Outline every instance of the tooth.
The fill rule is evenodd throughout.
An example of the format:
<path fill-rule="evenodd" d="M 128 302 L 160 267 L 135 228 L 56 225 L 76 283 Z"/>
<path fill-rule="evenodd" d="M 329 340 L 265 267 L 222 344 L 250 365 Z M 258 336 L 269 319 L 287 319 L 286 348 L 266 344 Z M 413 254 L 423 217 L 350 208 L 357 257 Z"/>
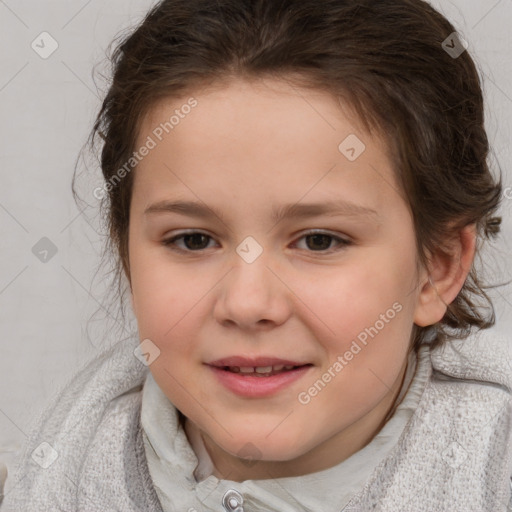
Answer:
<path fill-rule="evenodd" d="M 235 366 L 233 367 L 229 367 L 230 371 L 232 372 L 239 373 L 240 371 L 240 367 Z"/>
<path fill-rule="evenodd" d="M 289 370 L 295 367 L 292 365 L 285 365 L 283 369 L 285 370 Z"/>
<path fill-rule="evenodd" d="M 254 372 L 254 368 L 252 367 L 240 367 L 239 369 L 241 373 L 252 373 Z"/>
<path fill-rule="evenodd" d="M 272 366 L 267 366 L 265 367 L 256 367 L 255 369 L 256 373 L 268 373 L 272 371 Z"/>
<path fill-rule="evenodd" d="M 284 367 L 284 365 L 280 364 L 281 365 L 277 365 L 273 366 L 273 371 L 279 371 L 283 369 Z"/>

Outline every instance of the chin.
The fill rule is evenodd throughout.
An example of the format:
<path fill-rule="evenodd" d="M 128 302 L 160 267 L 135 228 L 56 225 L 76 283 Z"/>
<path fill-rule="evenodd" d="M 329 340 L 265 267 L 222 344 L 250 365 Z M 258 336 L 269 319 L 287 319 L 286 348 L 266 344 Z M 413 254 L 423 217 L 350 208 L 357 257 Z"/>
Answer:
<path fill-rule="evenodd" d="M 306 427 L 301 428 L 290 420 L 282 422 L 284 416 L 267 418 L 265 422 L 260 416 L 258 421 L 254 418 L 243 417 L 243 420 L 232 418 L 226 429 L 219 427 L 218 423 L 208 421 L 208 423 L 200 427 L 216 445 L 226 452 L 235 457 L 243 459 L 271 461 L 290 461 L 303 455 L 315 446 L 314 439 L 308 437 L 305 433 Z"/>
<path fill-rule="evenodd" d="M 216 443 L 225 451 L 236 457 L 247 460 L 276 461 L 289 461 L 301 456 L 304 452 L 303 446 L 298 442 L 286 436 L 277 436 L 270 441 L 270 436 L 266 438 L 246 436 L 242 437 L 238 436 L 236 440 L 232 438 L 226 439 L 227 443 Z"/>

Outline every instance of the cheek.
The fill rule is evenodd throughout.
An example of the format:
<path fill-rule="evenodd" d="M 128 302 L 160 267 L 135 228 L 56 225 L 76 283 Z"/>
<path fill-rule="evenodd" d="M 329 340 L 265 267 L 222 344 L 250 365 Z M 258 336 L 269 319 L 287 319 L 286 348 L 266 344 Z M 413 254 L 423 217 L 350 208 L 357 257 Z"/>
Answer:
<path fill-rule="evenodd" d="M 415 267 L 412 258 L 399 258 L 391 253 L 381 252 L 380 257 L 372 261 L 361 259 L 346 268 L 314 281 L 315 286 L 304 287 L 301 291 L 301 297 L 311 310 L 318 314 L 309 316 L 317 327 L 313 334 L 315 339 L 322 345 L 325 355 L 322 371 L 336 374 L 329 392 L 323 393 L 318 403 L 323 403 L 326 410 L 330 410 L 333 402 L 340 404 L 341 409 L 363 413 L 386 395 L 399 374 L 408 350 L 413 323 L 415 295 L 410 293 Z"/>
<path fill-rule="evenodd" d="M 382 252 L 377 259 L 360 258 L 337 269 L 322 273 L 317 272 L 312 279 L 304 280 L 297 276 L 296 284 L 302 284 L 294 289 L 305 307 L 304 312 L 326 337 L 334 339 L 336 343 L 353 339 L 361 331 L 379 321 L 381 315 L 385 315 L 387 320 L 398 318 L 397 309 L 408 310 L 408 303 L 414 301 L 415 295 L 410 293 L 413 279 L 413 265 L 406 261 L 393 262 L 393 254 L 388 257 Z"/>
<path fill-rule="evenodd" d="M 140 337 L 154 340 L 157 345 L 166 344 L 172 339 L 177 339 L 177 335 L 187 324 L 186 319 L 194 314 L 196 307 L 208 289 L 204 279 L 200 278 L 198 273 L 191 273 L 174 268 L 165 257 L 140 250 L 134 252 L 131 262 L 132 285 L 134 306 Z"/>

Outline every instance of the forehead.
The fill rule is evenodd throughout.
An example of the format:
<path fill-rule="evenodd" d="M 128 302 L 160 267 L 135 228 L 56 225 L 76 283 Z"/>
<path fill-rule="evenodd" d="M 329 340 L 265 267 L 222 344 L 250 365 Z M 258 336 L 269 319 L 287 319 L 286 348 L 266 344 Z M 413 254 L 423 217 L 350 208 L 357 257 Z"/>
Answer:
<path fill-rule="evenodd" d="M 275 190 L 295 201 L 309 190 L 323 193 L 325 199 L 338 186 L 344 185 L 348 192 L 372 183 L 375 200 L 380 200 L 375 182 L 393 184 L 395 196 L 397 188 L 388 155 L 388 148 L 375 132 L 371 135 L 364 131 L 353 112 L 337 98 L 324 91 L 300 88 L 282 80 L 250 81 L 234 80 L 230 82 L 193 90 L 178 97 L 161 99 L 149 109 L 141 122 L 136 147 L 142 147 L 150 138 L 155 145 L 136 167 L 136 180 L 144 189 L 145 194 L 157 193 L 165 183 L 187 187 L 178 177 L 185 177 L 196 187 L 207 183 L 217 189 L 228 187 L 232 192 L 243 189 L 272 194 Z M 230 195 L 224 190 L 225 198 Z"/>
<path fill-rule="evenodd" d="M 369 135 L 352 107 L 338 96 L 323 90 L 312 87 L 302 87 L 287 79 L 267 78 L 250 79 L 234 78 L 201 85 L 190 89 L 188 93 L 161 98 L 147 108 L 139 125 L 139 135 L 146 133 L 163 122 L 170 121 L 175 126 L 193 110 L 192 114 L 197 111 L 216 113 L 225 121 L 228 117 L 233 123 L 241 123 L 255 127 L 265 114 L 265 123 L 269 128 L 279 118 L 282 125 L 290 124 L 294 119 L 308 119 L 312 129 L 320 121 L 332 130 L 336 129 L 333 125 L 333 118 L 338 125 L 343 120 L 347 119 L 347 126 L 369 138 Z M 189 109 L 187 105 L 193 97 L 197 102 L 197 108 Z M 374 133 L 373 137 L 379 137 L 379 133 Z"/>

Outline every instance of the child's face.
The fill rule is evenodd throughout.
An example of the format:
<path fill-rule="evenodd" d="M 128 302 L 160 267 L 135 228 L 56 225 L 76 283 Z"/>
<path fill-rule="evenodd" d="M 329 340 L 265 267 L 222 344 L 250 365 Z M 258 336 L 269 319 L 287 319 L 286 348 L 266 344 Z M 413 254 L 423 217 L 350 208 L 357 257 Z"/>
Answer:
<path fill-rule="evenodd" d="M 141 340 L 149 338 L 161 351 L 149 368 L 168 399 L 201 429 L 217 467 L 234 468 L 229 480 L 306 473 L 333 466 L 364 446 L 374 436 L 397 395 L 403 379 L 413 323 L 420 307 L 419 296 L 423 273 L 417 276 L 414 229 L 410 212 L 401 197 L 382 141 L 369 137 L 344 116 L 334 98 L 324 93 L 294 88 L 284 82 L 269 81 L 252 84 L 236 80 L 228 86 L 162 102 L 143 121 L 136 147 L 152 147 L 136 168 L 130 217 L 129 250 L 133 303 Z M 268 357 L 311 366 L 276 377 L 245 376 L 212 368 L 208 363 L 234 356 L 249 358 Z M 291 204 L 299 209 L 313 203 L 326 206 L 333 201 L 345 204 L 320 215 L 293 215 L 277 222 L 271 215 Z M 163 201 L 195 202 L 203 215 L 165 211 L 144 213 L 147 208 Z M 204 234 L 176 240 L 173 247 L 163 242 L 187 230 Z M 252 465 L 236 459 L 245 453 L 263 461 L 282 461 Z M 174 115 L 172 128 L 167 135 L 160 125 Z M 367 146 L 363 153 L 353 133 Z M 313 237 L 310 230 L 322 231 Z"/>

